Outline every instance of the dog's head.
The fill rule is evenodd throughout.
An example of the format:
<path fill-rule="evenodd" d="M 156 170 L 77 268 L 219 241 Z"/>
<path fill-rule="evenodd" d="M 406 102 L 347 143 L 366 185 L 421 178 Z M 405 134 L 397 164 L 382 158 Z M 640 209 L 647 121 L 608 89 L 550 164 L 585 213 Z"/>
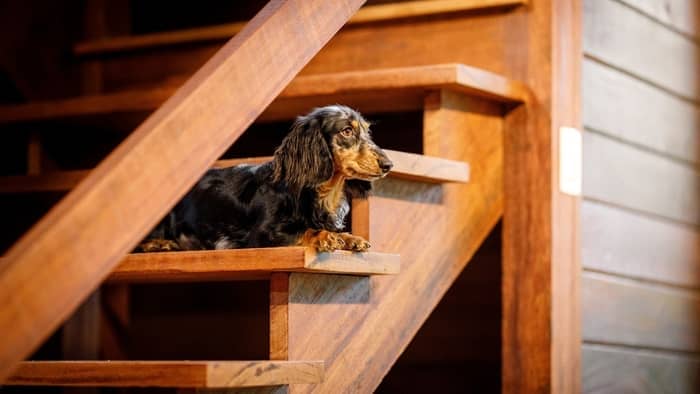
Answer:
<path fill-rule="evenodd" d="M 342 105 L 333 105 L 315 109 L 307 115 L 298 117 L 289 133 L 274 154 L 274 175 L 276 180 L 285 181 L 292 190 L 298 191 L 305 187 L 315 187 L 339 174 L 347 179 L 346 188 L 349 193 L 356 196 L 365 196 L 371 187 L 369 182 L 383 177 L 389 172 L 393 165 L 387 156 L 372 140 L 368 122 L 356 111 Z"/>

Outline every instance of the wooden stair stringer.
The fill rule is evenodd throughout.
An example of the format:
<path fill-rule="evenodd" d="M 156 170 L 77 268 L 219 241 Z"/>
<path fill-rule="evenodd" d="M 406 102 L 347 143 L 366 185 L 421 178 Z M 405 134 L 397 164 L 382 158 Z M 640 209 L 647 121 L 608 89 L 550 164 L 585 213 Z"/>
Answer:
<path fill-rule="evenodd" d="M 403 255 L 401 273 L 393 277 L 357 278 L 289 273 L 286 285 L 286 299 L 280 302 L 279 285 L 271 310 L 271 355 L 292 360 L 307 359 L 323 359 L 326 364 L 325 381 L 319 385 L 297 385 L 290 388 L 291 392 L 338 392 L 343 391 L 372 392 L 378 385 L 503 214 L 502 162 L 503 123 L 500 106 L 442 90 L 428 97 L 426 105 L 424 139 L 425 153 L 470 163 L 472 172 L 469 184 L 430 185 L 399 180 L 385 180 L 378 184 L 374 195 L 363 203 L 354 205 L 354 209 L 364 209 L 365 213 L 353 212 L 353 231 L 369 236 L 374 248 Z"/>

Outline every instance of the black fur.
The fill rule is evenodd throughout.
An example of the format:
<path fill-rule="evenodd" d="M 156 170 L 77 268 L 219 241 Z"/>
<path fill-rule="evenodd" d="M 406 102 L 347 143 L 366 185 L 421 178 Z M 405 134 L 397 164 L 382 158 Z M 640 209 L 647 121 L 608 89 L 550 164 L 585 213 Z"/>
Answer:
<path fill-rule="evenodd" d="M 348 206 L 346 202 L 334 212 L 329 212 L 319 201 L 317 187 L 332 178 L 338 168 L 334 161 L 333 149 L 337 149 L 338 132 L 350 122 L 366 124 L 360 114 L 344 106 L 331 106 L 314 110 L 310 114 L 298 118 L 289 133 L 275 152 L 273 160 L 261 165 L 243 165 L 227 168 L 210 170 L 206 174 L 158 226 L 149 237 L 176 241 L 181 249 L 207 249 L 240 248 L 294 245 L 307 230 L 326 230 L 336 232 L 342 231 Z M 364 179 L 348 179 L 343 186 L 348 199 L 367 196 L 371 189 L 371 182 Z M 383 152 L 371 140 L 367 132 L 353 144 L 364 144 L 384 167 L 381 176 L 385 175 L 391 163 Z"/>

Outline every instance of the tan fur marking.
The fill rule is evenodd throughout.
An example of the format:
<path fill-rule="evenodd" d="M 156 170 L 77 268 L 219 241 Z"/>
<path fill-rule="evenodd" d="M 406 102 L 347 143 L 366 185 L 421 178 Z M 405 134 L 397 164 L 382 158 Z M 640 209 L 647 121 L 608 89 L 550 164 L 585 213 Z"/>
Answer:
<path fill-rule="evenodd" d="M 345 176 L 340 172 L 336 171 L 331 179 L 318 186 L 316 190 L 319 196 L 319 199 L 322 205 L 328 212 L 335 213 L 343 200 L 344 194 L 344 188 Z"/>
<path fill-rule="evenodd" d="M 359 122 L 357 120 L 353 120 L 352 119 L 351 124 L 354 129 L 358 129 L 359 126 Z"/>

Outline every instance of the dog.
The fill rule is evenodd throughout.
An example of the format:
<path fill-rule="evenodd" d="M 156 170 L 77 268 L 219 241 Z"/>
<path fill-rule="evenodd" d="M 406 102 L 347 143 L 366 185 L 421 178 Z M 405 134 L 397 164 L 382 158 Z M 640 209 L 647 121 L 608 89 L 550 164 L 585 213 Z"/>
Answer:
<path fill-rule="evenodd" d="M 349 198 L 366 197 L 371 189 L 371 182 L 387 175 L 394 165 L 384 152 L 372 141 L 369 123 L 356 111 L 343 105 L 333 105 L 315 109 L 305 116 L 298 117 L 269 162 L 259 165 L 238 165 L 233 167 L 209 170 L 136 250 L 143 252 L 186 250 L 249 248 L 280 246 L 304 246 L 314 248 L 320 252 L 343 250 L 362 252 L 370 248 L 369 241 L 343 231 L 349 208 Z"/>

